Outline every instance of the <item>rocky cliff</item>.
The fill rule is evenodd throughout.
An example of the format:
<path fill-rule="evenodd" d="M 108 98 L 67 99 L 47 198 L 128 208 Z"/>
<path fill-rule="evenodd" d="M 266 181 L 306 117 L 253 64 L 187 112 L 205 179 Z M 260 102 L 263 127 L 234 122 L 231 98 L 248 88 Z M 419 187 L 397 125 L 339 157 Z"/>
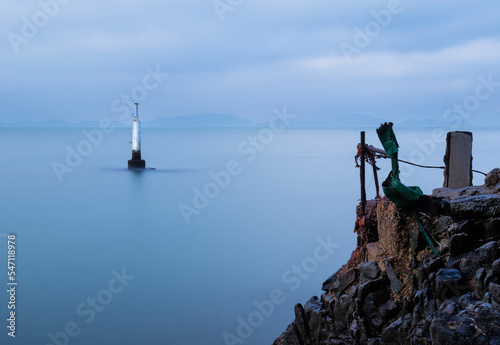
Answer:
<path fill-rule="evenodd" d="M 432 197 L 427 197 L 417 216 L 439 244 L 440 257 L 430 251 L 413 216 L 386 199 L 374 200 L 368 202 L 366 216 L 361 216 L 359 206 L 355 230 L 358 235 L 358 243 L 349 261 L 325 282 L 322 289 L 325 293 L 320 298 L 312 297 L 305 305 L 297 304 L 295 308 L 295 319 L 281 336 L 275 340 L 274 345 L 379 344 L 500 344 L 500 169 L 495 169 L 487 176 L 485 185 L 457 190 L 443 189 L 435 190 Z"/>

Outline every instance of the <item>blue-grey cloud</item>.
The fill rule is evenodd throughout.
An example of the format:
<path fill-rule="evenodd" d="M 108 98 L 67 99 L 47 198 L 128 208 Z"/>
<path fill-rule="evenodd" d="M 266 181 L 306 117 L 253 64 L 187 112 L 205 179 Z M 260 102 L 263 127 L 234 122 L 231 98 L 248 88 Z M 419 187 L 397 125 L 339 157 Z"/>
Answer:
<path fill-rule="evenodd" d="M 479 76 L 493 75 L 499 81 L 500 30 L 497 23 L 500 4 L 493 1 L 474 3 L 463 1 L 360 1 L 338 2 L 319 0 L 313 3 L 304 1 L 245 1 L 220 15 L 214 7 L 215 1 L 155 0 L 142 2 L 55 0 L 19 2 L 9 1 L 0 15 L 2 40 L 0 44 L 0 62 L 3 66 L 0 80 L 3 108 L 0 121 L 63 119 L 67 121 L 97 120 L 103 117 L 120 117 L 112 108 L 113 102 L 142 83 L 148 67 L 158 66 L 170 76 L 148 93 L 143 102 L 144 115 L 152 118 L 209 112 L 228 113 L 259 121 L 270 115 L 273 107 L 285 106 L 306 118 L 327 118 L 355 113 L 406 118 L 439 117 L 449 107 L 473 92 Z M 55 12 L 27 43 L 19 43 L 17 54 L 11 41 L 12 33 L 22 36 L 22 30 L 26 23 L 43 20 L 44 6 Z M 481 104 L 476 114 L 492 118 L 500 109 L 500 90 Z M 355 52 L 346 58 L 345 46 L 355 47 Z"/>

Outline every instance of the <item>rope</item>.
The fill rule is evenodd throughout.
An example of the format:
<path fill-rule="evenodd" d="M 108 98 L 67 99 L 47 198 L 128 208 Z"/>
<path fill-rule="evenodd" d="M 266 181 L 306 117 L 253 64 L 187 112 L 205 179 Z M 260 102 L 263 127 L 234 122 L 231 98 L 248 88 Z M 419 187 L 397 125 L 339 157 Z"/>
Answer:
<path fill-rule="evenodd" d="M 403 163 L 411 165 L 422 168 L 433 169 L 445 169 L 445 167 L 443 166 L 430 166 L 422 165 L 410 162 L 400 159 L 398 159 L 398 161 Z M 390 158 L 389 156 L 381 154 L 377 154 L 376 153 L 375 158 L 383 158 L 385 159 Z M 472 172 L 478 173 L 483 175 L 486 176 L 488 174 L 481 171 L 476 170 L 472 170 Z"/>

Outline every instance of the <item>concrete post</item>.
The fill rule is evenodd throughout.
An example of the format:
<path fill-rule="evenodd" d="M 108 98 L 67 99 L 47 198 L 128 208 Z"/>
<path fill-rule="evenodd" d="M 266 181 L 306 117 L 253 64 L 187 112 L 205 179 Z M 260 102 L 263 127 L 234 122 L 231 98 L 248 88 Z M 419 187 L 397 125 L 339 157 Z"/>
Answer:
<path fill-rule="evenodd" d="M 457 189 L 470 186 L 472 185 L 472 148 L 473 136 L 471 132 L 449 132 L 447 135 L 447 144 L 446 153 L 444 159 L 445 166 L 444 175 L 444 183 L 443 187 L 447 187 L 453 189 Z"/>

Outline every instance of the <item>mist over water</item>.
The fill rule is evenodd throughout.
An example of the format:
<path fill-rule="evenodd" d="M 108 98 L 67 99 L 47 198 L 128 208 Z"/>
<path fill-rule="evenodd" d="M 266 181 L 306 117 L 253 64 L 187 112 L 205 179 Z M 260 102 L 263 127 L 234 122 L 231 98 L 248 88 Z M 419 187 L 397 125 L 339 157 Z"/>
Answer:
<path fill-rule="evenodd" d="M 354 161 L 359 135 L 359 129 L 336 129 L 314 130 L 288 129 L 278 134 L 253 155 L 241 153 L 241 146 L 260 129 L 143 129 L 142 154 L 148 165 L 157 169 L 135 172 L 125 169 L 131 155 L 129 129 L 118 129 L 104 136 L 104 141 L 59 181 L 51 165 L 55 161 L 65 164 L 67 146 L 74 149 L 85 138 L 80 129 L 30 129 L 0 128 L 0 144 L 8 149 L 3 151 L 0 234 L 17 234 L 17 343 L 22 344 L 55 344 L 48 334 L 63 340 L 66 324 L 77 325 L 79 335 L 68 337 L 70 345 L 97 344 L 123 345 L 150 344 L 224 344 L 223 333 L 237 335 L 241 319 L 258 325 L 246 330 L 244 344 L 271 344 L 293 319 L 293 306 L 321 293 L 321 284 L 347 260 L 355 245 L 354 223 L 359 194 L 359 174 Z M 423 157 L 425 165 L 442 165 L 445 143 L 428 144 L 432 130 L 396 130 L 402 159 Z M 214 180 L 212 176 L 226 170 L 230 161 L 238 162 L 239 170 L 198 213 L 189 216 L 189 225 L 179 210 L 180 203 L 193 207 L 193 196 Z M 483 130 L 474 133 L 474 168 L 486 172 L 499 165 L 498 132 Z M 442 170 L 413 169 L 404 174 L 405 183 L 421 186 L 426 194 L 443 184 Z M 0 236 L 0 281 L 7 282 L 6 241 Z M 279 300 L 260 320 L 254 319 L 263 301 L 271 300 L 277 290 L 281 292 Z M 329 238 L 336 246 L 332 253 L 322 249 L 320 261 L 314 250 Z M 5 320 L 8 316 L 6 288 L 0 294 L 0 317 Z M 379 160 L 381 182 L 389 173 L 389 160 Z M 381 147 L 373 129 L 367 131 L 367 143 Z M 369 168 L 368 169 L 368 198 L 376 195 Z M 0 338 L 3 343 L 9 339 L 4 326 Z M 474 175 L 475 184 L 483 184 L 482 175 Z M 302 267 L 299 274 L 294 266 Z"/>

